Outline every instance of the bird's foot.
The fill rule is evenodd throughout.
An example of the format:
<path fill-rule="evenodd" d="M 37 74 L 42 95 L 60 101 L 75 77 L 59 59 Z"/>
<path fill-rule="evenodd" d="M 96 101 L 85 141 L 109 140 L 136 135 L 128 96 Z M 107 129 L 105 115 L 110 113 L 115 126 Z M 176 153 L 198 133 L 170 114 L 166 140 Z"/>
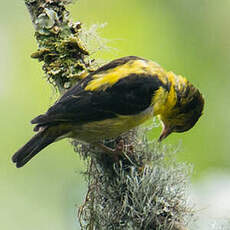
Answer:
<path fill-rule="evenodd" d="M 102 150 L 104 150 L 102 151 L 109 154 L 113 154 L 111 155 L 116 154 L 116 149 L 113 149 L 107 146 L 102 143 L 95 143 L 94 145 Z"/>
<path fill-rule="evenodd" d="M 94 144 L 94 145 L 102 150 L 103 150 L 103 152 L 107 154 L 111 157 L 114 158 L 114 161 L 119 161 L 120 158 L 124 150 L 124 142 L 123 140 L 119 140 L 116 144 L 115 148 L 114 149 L 107 146 L 102 143 L 99 142 L 99 143 Z"/>
<path fill-rule="evenodd" d="M 120 154 L 124 152 L 125 144 L 123 139 L 120 139 L 116 141 L 115 152 L 120 153 Z"/>
<path fill-rule="evenodd" d="M 124 140 L 120 138 L 117 138 L 115 146 L 115 148 L 112 148 L 107 146 L 100 142 L 96 143 L 93 144 L 100 149 L 110 157 L 112 157 L 116 163 L 117 162 L 121 159 L 122 155 L 124 158 L 124 156 L 128 157 L 132 156 L 134 150 L 133 145 L 129 144 L 130 145 L 126 145 Z"/>

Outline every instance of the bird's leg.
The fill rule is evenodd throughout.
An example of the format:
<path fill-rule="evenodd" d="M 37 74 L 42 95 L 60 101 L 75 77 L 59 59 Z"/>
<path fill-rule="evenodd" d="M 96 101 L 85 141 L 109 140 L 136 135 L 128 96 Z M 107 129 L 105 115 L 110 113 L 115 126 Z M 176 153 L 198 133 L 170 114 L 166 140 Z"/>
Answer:
<path fill-rule="evenodd" d="M 115 150 L 117 149 L 113 149 L 107 146 L 100 142 L 96 143 L 94 143 L 94 145 L 103 151 L 108 157 L 113 159 L 115 161 L 113 162 L 117 162 L 119 161 L 119 157 L 121 153 L 119 153 Z"/>
<path fill-rule="evenodd" d="M 103 143 L 99 142 L 98 143 L 94 143 L 94 145 L 104 151 L 106 153 L 115 155 L 114 154 L 116 153 L 116 149 L 113 149 L 104 145 Z"/>
<path fill-rule="evenodd" d="M 94 143 L 95 146 L 101 149 L 106 153 L 108 153 L 111 157 L 111 155 L 117 158 L 117 156 L 121 155 L 124 149 L 124 142 L 123 140 L 119 140 L 116 144 L 116 145 L 115 149 L 109 147 L 100 142 L 96 143 Z"/>
<path fill-rule="evenodd" d="M 101 142 L 94 143 L 94 146 L 102 150 L 108 156 L 114 160 L 114 162 L 119 162 L 119 160 L 123 159 L 123 157 L 127 158 L 130 162 L 134 164 L 133 161 L 134 160 L 135 162 L 135 159 L 133 157 L 133 153 L 134 149 L 132 144 L 130 145 L 125 145 L 125 141 L 120 137 L 118 137 L 115 141 L 115 148 L 111 148 L 105 145 Z M 124 149 L 127 148 L 127 150 Z"/>

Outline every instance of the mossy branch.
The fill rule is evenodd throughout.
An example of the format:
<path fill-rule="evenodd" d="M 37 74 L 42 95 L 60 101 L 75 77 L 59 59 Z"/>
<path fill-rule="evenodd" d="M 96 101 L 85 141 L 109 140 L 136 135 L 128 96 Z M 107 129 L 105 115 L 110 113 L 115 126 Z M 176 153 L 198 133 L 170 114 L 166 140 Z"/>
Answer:
<path fill-rule="evenodd" d="M 79 218 L 82 229 L 92 230 L 123 229 L 150 230 L 186 230 L 185 227 L 193 213 L 187 202 L 186 193 L 189 173 L 187 165 L 175 163 L 170 156 L 171 150 L 167 150 L 155 142 L 148 141 L 146 131 L 140 129 L 131 131 L 114 140 L 108 140 L 104 143 L 113 148 L 122 148 L 124 153 L 120 156 L 114 157 L 92 148 L 91 146 L 79 143 L 77 140 L 72 141 L 76 151 L 89 161 L 86 173 L 88 184 L 88 190 L 84 204 L 79 208 Z M 93 62 L 87 48 L 83 45 L 85 41 L 81 41 L 80 37 L 81 29 L 81 22 L 73 23 L 69 18 L 69 13 L 65 6 L 72 1 L 62 0 L 25 0 L 26 5 L 30 13 L 35 30 L 35 35 L 38 45 L 38 50 L 31 55 L 43 63 L 43 69 L 50 83 L 56 86 L 61 94 L 75 84 L 91 70 Z"/>
<path fill-rule="evenodd" d="M 185 164 L 176 163 L 173 154 L 174 150 L 160 144 L 155 141 L 152 142 L 147 139 L 147 130 L 140 128 L 137 130 L 133 130 L 120 137 L 118 142 L 123 143 L 124 153 L 119 159 L 114 159 L 107 155 L 95 151 L 93 156 L 90 151 L 91 156 L 86 174 L 88 181 L 88 192 L 84 203 L 79 210 L 79 217 L 82 229 L 89 230 L 94 230 L 98 229 L 103 230 L 111 229 L 118 230 L 126 229 L 139 230 L 186 230 L 185 225 L 187 225 L 193 216 L 193 211 L 187 200 L 188 179 L 191 172 L 189 167 Z M 78 148 L 78 152 L 84 155 L 87 150 Z"/>
<path fill-rule="evenodd" d="M 66 8 L 66 4 L 70 3 L 70 1 L 60 0 L 26 0 L 25 3 L 30 13 L 35 30 L 35 36 L 38 46 L 38 50 L 31 55 L 31 57 L 43 62 L 43 68 L 48 80 L 56 86 L 61 93 L 73 85 L 84 76 L 90 68 L 89 52 L 84 46 L 79 37 L 79 33 L 81 32 L 81 23 L 79 22 L 73 23 L 69 18 L 69 13 Z"/>

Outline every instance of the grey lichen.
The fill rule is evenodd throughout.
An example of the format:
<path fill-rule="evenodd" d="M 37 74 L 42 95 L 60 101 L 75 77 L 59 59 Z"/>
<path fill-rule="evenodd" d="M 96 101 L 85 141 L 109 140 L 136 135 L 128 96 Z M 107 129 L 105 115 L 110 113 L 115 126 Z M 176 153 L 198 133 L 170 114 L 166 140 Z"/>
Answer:
<path fill-rule="evenodd" d="M 86 43 L 87 47 L 90 51 L 91 55 L 94 54 L 100 54 L 99 50 L 100 51 L 102 50 L 103 52 L 107 51 L 111 51 L 111 46 L 110 48 L 107 44 L 111 41 L 102 37 L 100 34 L 101 29 L 103 29 L 107 24 L 105 23 L 101 24 L 94 24 L 90 26 L 86 26 L 86 24 L 79 33 L 79 35 L 80 39 Z M 114 51 L 114 48 L 113 49 Z"/>
<path fill-rule="evenodd" d="M 36 58 L 43 63 L 43 69 L 45 72 L 48 80 L 58 88 L 59 92 L 63 93 L 67 89 L 71 87 L 91 70 L 90 64 L 91 60 L 87 49 L 81 40 L 79 34 L 81 30 L 81 26 L 80 22 L 72 23 L 69 18 L 69 13 L 65 6 L 69 1 L 41 0 L 33 1 L 26 0 L 26 5 L 31 15 L 35 30 L 35 34 L 38 44 L 38 50 L 31 55 L 31 57 Z"/>
<path fill-rule="evenodd" d="M 49 34 L 49 29 L 53 28 L 53 27 L 58 20 L 58 18 L 57 13 L 53 10 L 44 8 L 44 13 L 41 13 L 35 21 L 35 30 L 39 32 L 41 34 Z"/>
<path fill-rule="evenodd" d="M 193 216 L 193 210 L 188 201 L 187 193 L 189 177 L 192 168 L 185 164 L 177 163 L 172 155 L 172 151 L 165 146 L 161 146 L 156 142 L 151 142 L 147 140 L 145 131 L 141 128 L 138 132 L 132 131 L 119 139 L 123 141 L 125 152 L 119 159 L 114 159 L 106 154 L 96 152 L 95 155 L 91 155 L 91 159 L 90 164 L 86 173 L 88 180 L 88 192 L 84 203 L 79 210 L 79 216 L 81 223 L 81 228 L 87 230 L 99 229 L 102 230 L 112 229 L 117 230 L 123 229 L 150 230 L 175 230 L 184 229 Z M 81 149 L 80 152 L 83 156 L 87 149 Z M 127 136 L 131 137 L 132 141 L 127 141 Z"/>

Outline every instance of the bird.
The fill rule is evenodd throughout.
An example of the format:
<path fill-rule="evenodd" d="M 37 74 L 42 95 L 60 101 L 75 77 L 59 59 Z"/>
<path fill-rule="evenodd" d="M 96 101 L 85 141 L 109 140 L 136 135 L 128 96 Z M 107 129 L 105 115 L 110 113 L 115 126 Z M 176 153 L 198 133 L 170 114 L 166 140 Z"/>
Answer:
<path fill-rule="evenodd" d="M 65 138 L 71 138 L 91 144 L 100 148 L 105 151 L 115 151 L 110 149 L 103 144 L 103 140 L 117 137 L 122 134 L 138 126 L 154 116 L 158 116 L 162 124 L 162 131 L 159 139 L 159 143 L 173 132 L 184 132 L 192 128 L 203 113 L 204 99 L 200 91 L 185 78 L 170 71 L 168 72 L 155 62 L 150 60 L 135 56 L 126 56 L 112 61 L 91 72 L 78 83 L 68 90 L 49 108 L 47 112 L 34 118 L 31 123 L 35 125 L 34 130 L 36 134 L 21 148 L 13 155 L 12 160 L 18 168 L 22 167 L 44 148 L 52 143 Z"/>

